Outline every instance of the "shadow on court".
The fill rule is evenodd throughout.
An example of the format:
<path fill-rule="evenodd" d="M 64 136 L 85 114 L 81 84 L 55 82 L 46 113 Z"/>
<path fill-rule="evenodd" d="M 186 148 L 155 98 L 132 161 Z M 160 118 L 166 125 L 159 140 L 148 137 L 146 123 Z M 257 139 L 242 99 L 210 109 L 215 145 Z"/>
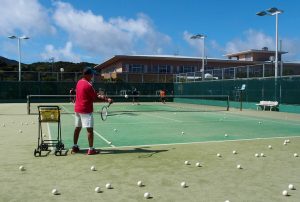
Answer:
<path fill-rule="evenodd" d="M 99 149 L 100 153 L 96 155 L 114 154 L 124 154 L 135 153 L 139 153 L 143 154 L 138 157 L 140 158 L 147 158 L 159 153 L 164 152 L 170 151 L 165 149 L 163 150 L 158 150 L 142 148 L 129 148 L 127 149 Z M 78 154 L 87 154 L 88 149 L 83 149 L 79 151 Z"/>

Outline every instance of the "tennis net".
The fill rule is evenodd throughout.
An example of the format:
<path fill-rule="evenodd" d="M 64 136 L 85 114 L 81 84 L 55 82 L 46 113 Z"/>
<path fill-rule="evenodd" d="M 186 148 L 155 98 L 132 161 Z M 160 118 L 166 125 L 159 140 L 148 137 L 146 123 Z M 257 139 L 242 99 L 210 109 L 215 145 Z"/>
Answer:
<path fill-rule="evenodd" d="M 112 98 L 114 102 L 110 108 L 110 112 L 122 113 L 127 112 L 190 112 L 213 111 L 229 111 L 229 95 L 168 95 L 164 97 L 165 104 L 159 95 L 114 95 L 107 95 L 107 97 Z M 37 114 L 37 106 L 44 105 L 56 105 L 60 107 L 62 113 L 74 113 L 74 105 L 73 101 L 76 96 L 68 95 L 27 95 L 27 114 Z M 99 111 L 103 105 L 107 105 L 106 102 L 94 102 L 94 111 Z"/>

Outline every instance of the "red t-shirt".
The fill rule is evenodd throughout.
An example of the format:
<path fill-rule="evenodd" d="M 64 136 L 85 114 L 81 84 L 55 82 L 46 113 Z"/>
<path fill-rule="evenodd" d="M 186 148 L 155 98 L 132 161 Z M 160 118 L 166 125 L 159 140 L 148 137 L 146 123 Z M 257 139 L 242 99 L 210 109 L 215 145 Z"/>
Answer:
<path fill-rule="evenodd" d="M 96 99 L 97 98 L 97 94 L 92 86 L 92 84 L 88 82 L 88 81 L 84 79 L 80 79 L 77 83 L 76 90 L 76 97 L 75 106 L 74 108 L 76 113 L 84 113 L 82 114 L 92 113 L 93 111 L 93 103 Z"/>

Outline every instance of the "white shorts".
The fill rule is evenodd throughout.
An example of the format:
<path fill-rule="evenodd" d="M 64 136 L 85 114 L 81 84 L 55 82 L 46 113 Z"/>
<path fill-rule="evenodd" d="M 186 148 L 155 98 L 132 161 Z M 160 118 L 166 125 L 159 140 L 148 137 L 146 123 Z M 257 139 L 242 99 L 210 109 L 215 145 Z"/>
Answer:
<path fill-rule="evenodd" d="M 89 128 L 93 128 L 94 121 L 93 117 L 93 113 L 85 114 L 79 113 L 75 113 L 75 127 Z"/>

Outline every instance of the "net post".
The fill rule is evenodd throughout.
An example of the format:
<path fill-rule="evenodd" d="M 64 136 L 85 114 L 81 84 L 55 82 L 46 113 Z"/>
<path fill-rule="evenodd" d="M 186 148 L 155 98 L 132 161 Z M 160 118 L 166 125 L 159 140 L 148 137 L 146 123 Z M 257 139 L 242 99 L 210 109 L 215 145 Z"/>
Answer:
<path fill-rule="evenodd" d="M 30 115 L 30 95 L 27 95 L 27 114 Z"/>
<path fill-rule="evenodd" d="M 227 96 L 227 111 L 229 111 L 229 96 Z"/>

